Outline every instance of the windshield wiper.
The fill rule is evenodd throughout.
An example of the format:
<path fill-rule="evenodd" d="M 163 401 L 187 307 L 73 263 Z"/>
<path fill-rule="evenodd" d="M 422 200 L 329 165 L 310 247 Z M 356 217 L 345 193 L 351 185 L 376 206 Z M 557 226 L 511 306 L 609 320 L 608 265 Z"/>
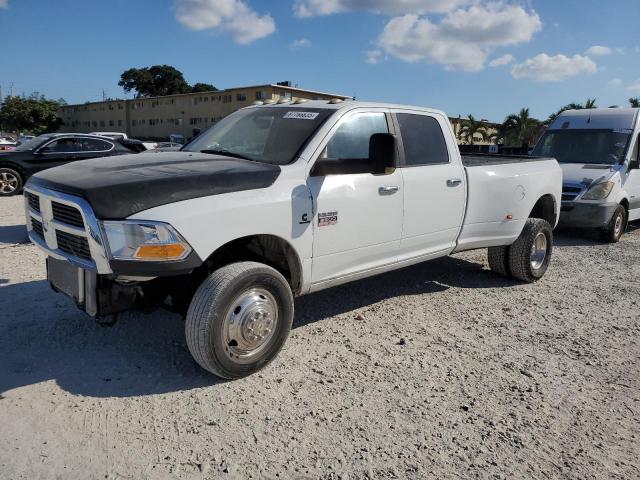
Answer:
<path fill-rule="evenodd" d="M 207 149 L 199 151 L 201 153 L 218 155 L 241 159 L 252 161 L 256 161 L 256 160 L 247 156 L 240 154 L 224 149 Z"/>

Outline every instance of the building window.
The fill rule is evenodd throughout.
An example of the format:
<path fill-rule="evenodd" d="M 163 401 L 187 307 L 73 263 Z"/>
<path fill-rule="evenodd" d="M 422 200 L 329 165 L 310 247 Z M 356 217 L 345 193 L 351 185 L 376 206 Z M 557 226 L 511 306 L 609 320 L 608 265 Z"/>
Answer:
<path fill-rule="evenodd" d="M 246 94 L 244 93 L 238 93 L 236 97 L 237 101 L 246 101 L 247 99 Z"/>
<path fill-rule="evenodd" d="M 122 104 L 118 104 L 118 110 L 123 110 L 123 108 L 124 108 Z"/>
<path fill-rule="evenodd" d="M 258 91 L 255 95 L 256 100 L 263 100 L 267 99 L 267 92 L 262 91 Z"/>
<path fill-rule="evenodd" d="M 101 121 L 100 122 L 100 127 L 105 127 L 105 121 L 103 120 Z"/>
<path fill-rule="evenodd" d="M 122 125 L 122 120 L 118 120 L 118 127 L 121 127 Z"/>
<path fill-rule="evenodd" d="M 94 121 L 93 120 L 92 125 L 94 128 L 98 126 L 98 122 L 97 121 Z"/>
<path fill-rule="evenodd" d="M 108 108 L 110 111 L 114 110 L 114 107 L 111 103 L 110 105 L 109 103 Z"/>
<path fill-rule="evenodd" d="M 138 122 L 138 121 L 134 119 L 133 121 L 132 119 L 132 126 L 135 126 L 133 127 L 137 126 Z"/>
<path fill-rule="evenodd" d="M 109 126 L 112 127 L 116 124 L 115 123 L 114 120 L 109 120 Z"/>

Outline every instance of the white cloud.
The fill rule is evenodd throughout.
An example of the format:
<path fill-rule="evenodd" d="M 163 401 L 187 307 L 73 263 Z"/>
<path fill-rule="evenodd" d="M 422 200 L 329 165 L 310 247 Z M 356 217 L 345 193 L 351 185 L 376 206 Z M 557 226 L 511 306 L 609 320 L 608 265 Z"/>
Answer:
<path fill-rule="evenodd" d="M 440 23 L 434 23 L 426 17 L 410 14 L 390 19 L 378 41 L 381 48 L 387 53 L 408 62 L 414 62 L 425 60 L 442 64 L 449 70 L 479 71 L 484 68 L 488 56 L 495 47 L 517 44 L 530 41 L 533 35 L 540 30 L 542 25 L 539 16 L 533 11 L 527 11 L 521 6 L 497 2 L 484 5 L 475 4 L 466 9 L 458 9 L 445 15 Z"/>
<path fill-rule="evenodd" d="M 613 53 L 613 51 L 610 47 L 596 45 L 589 48 L 585 53 L 586 55 L 597 56 L 605 56 L 609 55 Z"/>
<path fill-rule="evenodd" d="M 393 15 L 412 13 L 416 14 L 433 13 L 442 13 L 450 11 L 460 6 L 470 3 L 475 0 L 361 0 L 297 0 L 294 4 L 294 11 L 297 17 L 308 17 L 333 14 L 356 10 L 364 10 L 379 13 Z"/>
<path fill-rule="evenodd" d="M 629 85 L 628 85 L 626 89 L 630 92 L 635 93 L 640 93 L 640 79 L 639 79 L 634 82 L 633 82 Z"/>
<path fill-rule="evenodd" d="M 530 79 L 539 82 L 557 82 L 572 76 L 583 74 L 594 74 L 597 70 L 597 66 L 595 62 L 588 57 L 579 55 L 568 57 L 564 55 L 558 55 L 552 56 L 542 53 L 522 63 L 514 65 L 512 72 L 512 76 L 517 79 Z"/>
<path fill-rule="evenodd" d="M 9 8 L 8 7 L 8 0 L 0 0 L 0 8 L 5 9 Z"/>
<path fill-rule="evenodd" d="M 312 42 L 309 40 L 305 38 L 301 39 L 298 39 L 294 41 L 289 45 L 290 49 L 295 50 L 299 50 L 307 48 L 309 48 L 312 46 Z"/>
<path fill-rule="evenodd" d="M 618 78 L 613 78 L 615 79 L 610 80 L 607 85 L 610 88 L 617 88 L 621 86 L 623 82 L 622 80 Z"/>
<path fill-rule="evenodd" d="M 261 15 L 249 7 L 245 1 L 241 0 L 174 0 L 176 19 L 187 28 L 194 30 L 218 29 L 231 34 L 237 43 L 246 44 L 269 35 L 275 31 L 275 23 L 270 14 Z"/>
<path fill-rule="evenodd" d="M 490 68 L 491 67 L 495 67 L 507 65 L 513 62 L 516 59 L 510 54 L 506 54 L 504 55 L 496 58 L 489 63 Z"/>
<path fill-rule="evenodd" d="M 382 51 L 378 49 L 374 49 L 376 50 L 370 50 L 366 52 L 366 62 L 369 64 L 379 64 L 382 59 Z"/>

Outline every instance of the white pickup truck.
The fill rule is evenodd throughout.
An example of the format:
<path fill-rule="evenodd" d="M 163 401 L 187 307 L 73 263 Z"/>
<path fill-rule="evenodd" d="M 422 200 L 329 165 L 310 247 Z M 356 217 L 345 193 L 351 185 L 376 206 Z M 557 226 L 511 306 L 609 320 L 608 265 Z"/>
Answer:
<path fill-rule="evenodd" d="M 562 113 L 547 130 L 533 151 L 533 155 L 551 155 L 559 161 L 564 174 L 564 179 L 560 225 L 569 227 L 598 229 L 606 242 L 617 243 L 626 229 L 628 222 L 640 219 L 640 108 L 606 108 L 601 109 L 572 110 Z"/>
<path fill-rule="evenodd" d="M 455 252 L 489 247 L 489 264 L 494 271 L 530 283 L 545 275 L 552 251 L 552 232 L 560 214 L 562 173 L 555 159 L 507 157 L 461 157 L 446 114 L 431 109 L 360 102 L 316 101 L 254 106 L 234 112 L 178 152 L 143 154 L 85 161 L 39 173 L 30 179 L 24 190 L 29 238 L 48 254 L 48 277 L 54 289 L 72 297 L 81 309 L 101 320 L 127 310 L 149 311 L 163 305 L 186 313 L 186 340 L 193 357 L 205 369 L 224 378 L 241 378 L 263 367 L 277 355 L 289 333 L 293 319 L 294 297 Z"/>

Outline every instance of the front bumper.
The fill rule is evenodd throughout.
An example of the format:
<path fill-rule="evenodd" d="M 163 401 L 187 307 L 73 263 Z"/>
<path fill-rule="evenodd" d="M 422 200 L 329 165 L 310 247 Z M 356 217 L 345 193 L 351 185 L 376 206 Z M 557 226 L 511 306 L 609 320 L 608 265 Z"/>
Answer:
<path fill-rule="evenodd" d="M 601 228 L 605 227 L 609 224 L 618 205 L 617 203 L 592 203 L 570 202 L 563 202 L 562 204 L 559 227 L 584 228 Z"/>

